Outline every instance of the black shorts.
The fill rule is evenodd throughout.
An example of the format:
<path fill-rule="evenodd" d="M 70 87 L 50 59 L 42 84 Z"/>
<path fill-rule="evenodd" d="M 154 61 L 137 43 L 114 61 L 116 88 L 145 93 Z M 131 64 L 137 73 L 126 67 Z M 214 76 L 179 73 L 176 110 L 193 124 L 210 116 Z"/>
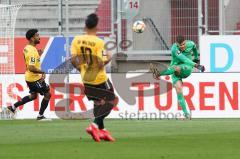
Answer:
<path fill-rule="evenodd" d="M 39 94 L 43 95 L 48 92 L 49 92 L 50 89 L 48 84 L 45 83 L 45 81 L 37 80 L 39 81 L 31 82 L 26 81 L 26 82 L 28 86 L 30 91 L 29 90 L 30 95 L 32 93 L 41 93 Z"/>
<path fill-rule="evenodd" d="M 109 101 L 113 101 L 115 98 L 114 89 L 112 84 L 109 79 L 108 81 L 107 79 L 107 81 L 103 83 L 98 85 L 84 84 L 84 90 L 86 97 L 87 95 L 88 100 L 96 100 L 98 101 L 102 99 Z"/>

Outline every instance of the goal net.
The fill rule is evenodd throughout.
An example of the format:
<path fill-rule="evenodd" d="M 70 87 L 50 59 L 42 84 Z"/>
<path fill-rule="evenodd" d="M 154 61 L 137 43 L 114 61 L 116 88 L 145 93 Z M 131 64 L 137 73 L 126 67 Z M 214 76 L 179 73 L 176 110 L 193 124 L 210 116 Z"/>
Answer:
<path fill-rule="evenodd" d="M 12 118 L 11 117 L 7 112 L 6 110 L 6 106 L 11 104 L 15 101 L 13 93 L 11 93 L 15 87 L 14 81 L 15 73 L 14 52 L 14 37 L 15 23 L 18 11 L 21 6 L 22 5 L 10 5 L 0 4 L 0 75 L 0 119 Z"/>

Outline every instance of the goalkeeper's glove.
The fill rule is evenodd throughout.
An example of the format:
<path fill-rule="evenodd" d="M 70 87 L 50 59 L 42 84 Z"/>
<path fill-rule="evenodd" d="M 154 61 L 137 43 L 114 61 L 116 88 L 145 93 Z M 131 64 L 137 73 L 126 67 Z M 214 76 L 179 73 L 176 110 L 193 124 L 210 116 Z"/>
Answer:
<path fill-rule="evenodd" d="M 201 61 L 198 59 L 193 59 L 193 62 L 198 63 Z"/>
<path fill-rule="evenodd" d="M 196 63 L 195 68 L 196 68 L 202 72 L 206 71 L 205 70 L 205 67 L 203 65 L 197 64 Z"/>

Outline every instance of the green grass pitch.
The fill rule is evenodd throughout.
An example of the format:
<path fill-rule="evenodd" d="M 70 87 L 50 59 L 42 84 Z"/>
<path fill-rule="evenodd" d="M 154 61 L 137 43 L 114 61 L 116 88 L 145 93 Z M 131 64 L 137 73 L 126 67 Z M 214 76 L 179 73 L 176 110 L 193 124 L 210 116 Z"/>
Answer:
<path fill-rule="evenodd" d="M 56 120 L 49 122 L 38 122 L 34 120 L 20 120 L 0 121 L 0 159 L 76 159 L 150 159 L 212 159 L 239 159 L 240 153 L 240 119 L 195 119 L 191 121 L 161 120 L 107 120 L 105 124 L 117 140 L 114 144 L 106 142 L 96 143 L 85 133 L 85 129 L 90 121 L 68 120 Z"/>

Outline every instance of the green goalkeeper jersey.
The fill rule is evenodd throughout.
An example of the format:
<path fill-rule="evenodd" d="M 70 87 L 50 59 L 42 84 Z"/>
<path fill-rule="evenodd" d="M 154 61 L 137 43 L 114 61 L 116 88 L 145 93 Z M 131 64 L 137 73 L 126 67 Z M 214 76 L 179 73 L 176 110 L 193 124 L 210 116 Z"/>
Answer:
<path fill-rule="evenodd" d="M 192 54 L 194 57 L 194 59 L 198 59 L 198 51 L 196 47 L 196 45 L 193 41 L 187 40 L 186 41 L 186 49 L 183 51 L 180 50 L 177 43 L 174 43 L 171 49 L 171 52 L 172 58 L 170 66 L 182 64 L 186 64 L 192 66 L 192 68 L 195 64 L 192 60 Z"/>

